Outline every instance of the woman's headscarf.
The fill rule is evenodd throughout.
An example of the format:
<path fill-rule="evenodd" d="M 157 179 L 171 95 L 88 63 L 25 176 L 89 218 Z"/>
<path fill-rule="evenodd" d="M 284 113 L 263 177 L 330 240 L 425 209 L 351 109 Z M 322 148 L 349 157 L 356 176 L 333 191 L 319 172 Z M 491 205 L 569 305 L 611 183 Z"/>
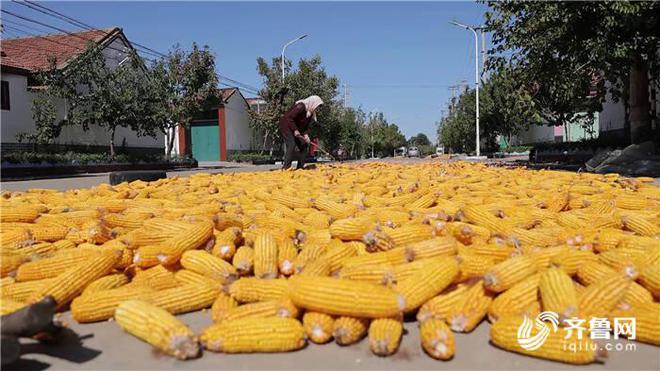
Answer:
<path fill-rule="evenodd" d="M 316 109 L 324 103 L 320 97 L 315 95 L 313 95 L 304 99 L 296 101 L 296 104 L 300 103 L 304 104 L 307 112 L 306 115 L 307 118 L 312 117 L 314 121 L 317 121 L 316 114 Z"/>

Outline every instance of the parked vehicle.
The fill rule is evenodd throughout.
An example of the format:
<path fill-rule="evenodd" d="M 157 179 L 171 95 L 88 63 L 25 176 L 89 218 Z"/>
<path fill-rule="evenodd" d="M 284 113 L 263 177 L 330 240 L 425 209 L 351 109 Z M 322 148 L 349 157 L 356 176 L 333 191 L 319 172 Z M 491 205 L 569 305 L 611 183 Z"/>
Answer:
<path fill-rule="evenodd" d="M 420 157 L 420 153 L 418 148 L 416 147 L 409 147 L 407 152 L 407 156 L 410 157 Z"/>
<path fill-rule="evenodd" d="M 437 147 L 436 148 L 436 155 L 440 155 L 444 154 L 444 148 L 443 146 L 439 146 Z"/>

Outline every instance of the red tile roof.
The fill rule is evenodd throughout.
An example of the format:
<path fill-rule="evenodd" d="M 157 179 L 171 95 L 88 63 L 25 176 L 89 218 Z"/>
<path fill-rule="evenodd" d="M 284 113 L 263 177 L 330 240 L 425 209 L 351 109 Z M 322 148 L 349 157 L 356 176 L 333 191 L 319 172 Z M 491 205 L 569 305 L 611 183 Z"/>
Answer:
<path fill-rule="evenodd" d="M 65 34 L 51 34 L 40 36 L 3 39 L 0 45 L 1 56 L 0 63 L 3 67 L 17 68 L 31 72 L 36 72 L 50 68 L 50 58 L 56 58 L 57 66 L 61 68 L 86 49 L 88 42 L 103 43 L 122 29 L 114 28 L 101 29 Z"/>
<path fill-rule="evenodd" d="M 222 97 L 222 100 L 225 101 L 230 98 L 232 94 L 233 95 L 234 92 L 238 90 L 238 88 L 232 87 L 230 88 L 222 88 L 220 89 Z"/>

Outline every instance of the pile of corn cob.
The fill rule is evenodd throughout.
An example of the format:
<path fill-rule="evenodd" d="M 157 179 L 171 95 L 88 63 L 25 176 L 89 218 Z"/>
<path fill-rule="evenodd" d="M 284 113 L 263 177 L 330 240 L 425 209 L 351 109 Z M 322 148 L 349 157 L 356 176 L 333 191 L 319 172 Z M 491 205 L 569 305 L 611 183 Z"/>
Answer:
<path fill-rule="evenodd" d="M 412 165 L 373 164 L 325 166 L 315 170 L 212 175 L 201 173 L 185 178 L 174 177 L 147 183 L 141 181 L 60 192 L 42 189 L 1 194 L 1 310 L 4 315 L 49 295 L 79 323 L 113 319 L 127 332 L 180 359 L 197 357 L 203 349 L 215 352 L 280 352 L 301 349 L 307 342 L 353 344 L 367 336 L 370 349 L 380 357 L 396 353 L 403 333 L 403 321 L 418 320 L 421 347 L 432 358 L 447 360 L 455 354 L 454 332 L 470 332 L 484 319 L 490 322 L 492 344 L 507 350 L 567 363 L 584 364 L 597 360 L 599 353 L 590 347 L 591 340 L 565 339 L 561 332 L 553 332 L 538 350 L 525 351 L 517 341 L 517 331 L 526 316 L 533 319 L 541 311 L 554 311 L 562 318 L 635 316 L 638 341 L 660 345 L 660 189 L 648 178 L 627 179 L 614 174 L 600 175 L 493 168 L 478 164 L 430 162 Z M 209 308 L 214 324 L 197 334 L 172 315 Z M 568 342 L 583 345 L 576 353 L 561 349 Z"/>

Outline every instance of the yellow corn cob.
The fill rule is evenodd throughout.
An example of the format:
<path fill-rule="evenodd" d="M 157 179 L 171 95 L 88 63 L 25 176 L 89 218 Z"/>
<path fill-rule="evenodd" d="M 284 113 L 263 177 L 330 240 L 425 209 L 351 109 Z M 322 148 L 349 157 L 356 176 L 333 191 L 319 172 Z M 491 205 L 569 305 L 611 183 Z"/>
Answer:
<path fill-rule="evenodd" d="M 0 288 L 4 287 L 10 284 L 13 284 L 15 281 L 13 277 L 8 276 L 6 277 L 0 278 Z"/>
<path fill-rule="evenodd" d="M 53 242 L 64 239 L 69 231 L 66 227 L 55 225 L 51 226 L 46 226 L 38 228 L 32 228 L 30 229 L 32 236 L 35 241 L 40 241 Z"/>
<path fill-rule="evenodd" d="M 301 349 L 306 344 L 304 327 L 297 320 L 288 318 L 269 317 L 271 318 L 248 318 L 231 321 L 225 321 L 212 325 L 204 330 L 200 336 L 200 340 L 204 347 L 211 351 L 231 353 L 276 352 L 283 352 Z"/>
<path fill-rule="evenodd" d="M 530 309 L 535 309 L 540 306 L 538 299 L 538 291 L 540 279 L 540 275 L 536 274 L 527 278 L 498 295 L 492 302 L 488 310 L 488 317 L 491 322 L 497 321 L 501 317 L 512 315 L 521 315 L 526 314 L 531 316 Z"/>
<path fill-rule="evenodd" d="M 602 317 L 606 315 L 623 297 L 631 283 L 630 279 L 622 275 L 616 275 L 605 278 L 587 287 L 579 301 L 579 314 L 580 318 Z"/>
<path fill-rule="evenodd" d="M 40 215 L 40 211 L 38 209 L 30 207 L 15 207 L 10 208 L 3 208 L 0 212 L 0 223 L 17 222 L 32 222 L 36 220 Z"/>
<path fill-rule="evenodd" d="M 543 200 L 541 207 L 554 213 L 558 213 L 564 210 L 568 206 L 569 198 L 569 193 L 562 193 L 560 194 L 552 194 Z"/>
<path fill-rule="evenodd" d="M 289 296 L 296 306 L 310 310 L 319 311 L 329 314 L 362 317 L 392 317 L 400 313 L 405 308 L 405 299 L 393 291 L 384 287 L 364 282 L 313 276 L 294 276 L 289 280 L 290 286 Z"/>
<path fill-rule="evenodd" d="M 411 253 L 415 260 L 430 258 L 438 256 L 443 256 L 454 255 L 456 252 L 456 243 L 453 238 L 443 237 L 437 237 L 409 244 L 407 248 Z"/>
<path fill-rule="evenodd" d="M 369 324 L 369 320 L 364 318 L 359 318 L 344 316 L 340 316 L 334 321 L 332 334 L 338 345 L 351 345 L 361 340 L 367 333 Z"/>
<path fill-rule="evenodd" d="M 300 251 L 298 255 L 294 261 L 294 268 L 296 272 L 301 272 L 306 264 L 315 260 L 322 256 L 327 250 L 327 246 L 317 245 L 305 245 Z"/>
<path fill-rule="evenodd" d="M 240 246 L 237 250 L 232 259 L 232 264 L 235 268 L 238 274 L 241 276 L 249 275 L 252 272 L 254 259 L 254 251 L 252 247 L 246 246 Z"/>
<path fill-rule="evenodd" d="M 517 283 L 530 276 L 536 272 L 537 267 L 533 259 L 527 256 L 517 256 L 502 262 L 492 267 L 484 276 L 484 284 L 485 288 L 493 292 L 501 292 L 511 287 Z"/>
<path fill-rule="evenodd" d="M 230 296 L 224 293 L 220 293 L 215 300 L 212 305 L 211 310 L 211 317 L 214 322 L 218 322 L 224 319 L 229 311 L 238 306 L 238 303 Z"/>
<path fill-rule="evenodd" d="M 254 272 L 256 277 L 263 278 L 273 278 L 277 277 L 278 271 L 278 249 L 277 244 L 274 238 L 271 234 L 262 234 L 257 237 L 254 246 Z"/>
<path fill-rule="evenodd" d="M 28 304 L 24 302 L 18 301 L 4 297 L 0 298 L 0 316 L 4 316 L 4 315 L 12 313 L 27 306 Z"/>
<path fill-rule="evenodd" d="M 443 360 L 447 360 L 452 358 L 455 351 L 455 342 L 453 334 L 445 322 L 445 321 L 437 319 L 429 319 L 420 323 L 419 328 L 421 344 L 422 347 L 427 354 L 433 358 Z"/>
<path fill-rule="evenodd" d="M 561 269 L 569 275 L 575 275 L 579 267 L 580 266 L 588 262 L 594 262 L 598 260 L 598 257 L 593 252 L 580 250 L 567 249 L 550 259 L 550 264 Z"/>
<path fill-rule="evenodd" d="M 373 353 L 379 356 L 388 356 L 394 354 L 398 349 L 401 339 L 403 331 L 403 326 L 401 321 L 389 318 L 374 319 L 369 326 L 368 334 L 369 346 Z"/>
<path fill-rule="evenodd" d="M 624 274 L 632 279 L 636 279 L 639 273 L 639 269 L 635 263 L 637 261 L 646 253 L 641 251 L 631 249 L 620 248 L 604 252 L 598 255 L 598 260 L 613 269 Z"/>
<path fill-rule="evenodd" d="M 550 268 L 541 274 L 539 286 L 540 294 L 544 311 L 552 311 L 558 314 L 561 320 L 565 318 L 571 318 L 577 315 L 578 305 L 578 299 L 574 284 L 569 275 L 561 269 L 557 268 Z"/>
<path fill-rule="evenodd" d="M 511 233 L 511 229 L 504 220 L 495 216 L 482 207 L 473 205 L 471 206 L 467 206 L 462 209 L 463 213 L 467 220 L 474 224 L 488 228 L 493 233 L 498 234 L 503 236 L 507 236 Z"/>
<path fill-rule="evenodd" d="M 52 296 L 57 304 L 58 309 L 63 307 L 76 297 L 81 294 L 85 287 L 97 279 L 109 273 L 112 269 L 118 257 L 112 252 L 102 252 L 90 257 L 87 261 L 74 266 L 60 274 L 55 279 L 34 292 L 31 297 L 26 300 L 30 303 L 34 303 L 41 300 L 46 296 Z"/>
<path fill-rule="evenodd" d="M 220 287 L 211 287 L 207 285 L 189 284 L 181 286 L 152 292 L 142 297 L 142 299 L 166 310 L 171 313 L 176 314 L 194 311 L 210 307 L 220 292 Z"/>
<path fill-rule="evenodd" d="M 237 271 L 233 266 L 222 259 L 212 255 L 204 251 L 194 250 L 190 250 L 182 254 L 180 262 L 183 267 L 192 271 L 219 281 L 228 282 L 232 282 L 237 276 Z"/>
<path fill-rule="evenodd" d="M 143 301 L 135 300 L 130 300 L 124 302 L 118 306 L 114 315 L 116 321 L 119 326 L 127 332 L 152 345 L 166 354 L 171 355 L 179 359 L 187 359 L 197 357 L 200 352 L 199 345 L 192 331 L 184 324 L 166 311 L 151 304 Z"/>
<path fill-rule="evenodd" d="M 387 235 L 392 241 L 395 246 L 405 246 L 413 243 L 430 239 L 434 237 L 433 232 L 433 228 L 424 224 L 408 224 L 394 229 L 390 228 L 384 230 Z"/>
<path fill-rule="evenodd" d="M 490 338 L 494 345 L 509 351 L 515 352 L 530 356 L 561 362 L 573 364 L 588 364 L 599 360 L 603 356 L 603 352 L 591 350 L 600 348 L 587 337 L 580 340 L 575 335 L 566 340 L 563 331 L 550 331 L 542 344 L 538 349 L 529 351 L 522 348 L 518 340 L 521 328 L 527 328 L 531 331 L 534 322 L 527 317 L 519 316 L 509 316 L 501 318 L 491 326 L 490 333 Z M 524 338 L 529 338 L 537 335 L 535 331 Z M 570 347 L 577 349 L 573 352 Z"/>
<path fill-rule="evenodd" d="M 156 290 L 161 290 L 179 286 L 180 284 L 173 273 L 162 266 L 159 265 L 143 271 L 136 272 L 132 280 L 128 285 L 131 286 L 138 286 L 147 287 Z"/>
<path fill-rule="evenodd" d="M 24 255 L 20 254 L 2 254 L 0 257 L 0 276 L 5 277 L 11 273 L 16 272 L 27 259 Z"/>
<path fill-rule="evenodd" d="M 356 255 L 355 248 L 351 245 L 347 243 L 343 243 L 338 240 L 334 240 L 330 245 L 326 251 L 321 257 L 321 259 L 326 260 L 329 265 L 330 272 L 334 272 L 343 266 L 344 261 L 351 257 Z"/>
<path fill-rule="evenodd" d="M 283 205 L 292 209 L 309 207 L 311 203 L 308 199 L 301 198 L 293 196 L 286 195 L 280 194 L 270 194 L 268 198 Z"/>
<path fill-rule="evenodd" d="M 94 293 L 102 290 L 113 289 L 119 287 L 128 283 L 129 279 L 125 274 L 121 273 L 117 274 L 113 274 L 102 277 L 92 282 L 83 290 L 82 295 L 86 295 Z"/>
<path fill-rule="evenodd" d="M 49 279 L 37 280 L 32 281 L 18 282 L 14 282 L 9 284 L 3 285 L 1 289 L 1 293 L 0 297 L 5 298 L 11 299 L 17 301 L 26 302 L 32 295 L 34 293 L 39 290 L 43 287 L 50 284 L 54 279 L 53 278 Z"/>
<path fill-rule="evenodd" d="M 396 279 L 394 268 L 391 264 L 365 264 L 363 265 L 353 265 L 342 268 L 339 274 L 340 278 L 344 279 L 369 282 L 380 285 L 389 285 L 395 283 Z"/>
<path fill-rule="evenodd" d="M 427 259 L 426 265 L 413 275 L 404 280 L 398 281 L 396 289 L 405 299 L 405 312 L 409 312 L 415 310 L 425 302 L 440 293 L 451 283 L 458 274 L 458 265 L 454 259 L 450 257 L 439 257 L 435 258 Z"/>
<path fill-rule="evenodd" d="M 580 266 L 577 273 L 577 277 L 583 284 L 590 285 L 603 280 L 608 277 L 614 276 L 618 274 L 618 272 L 607 266 L 598 262 L 588 262 Z M 653 298 L 652 294 L 646 289 L 637 283 L 633 281 L 617 306 L 625 309 L 638 304 L 652 302 Z"/>
<path fill-rule="evenodd" d="M 70 241 L 66 240 L 58 240 L 60 241 L 56 241 L 51 244 L 53 250 L 56 251 L 71 249 L 76 247 L 76 245 Z"/>
<path fill-rule="evenodd" d="M 279 272 L 283 275 L 288 276 L 294 273 L 295 271 L 294 263 L 298 254 L 298 250 L 294 244 L 292 240 L 285 240 L 278 248 L 278 262 Z"/>
<path fill-rule="evenodd" d="M 230 227 L 221 232 L 214 232 L 215 241 L 211 251 L 213 255 L 217 256 L 230 262 L 236 251 L 236 244 L 240 241 L 242 234 L 240 229 L 235 227 Z"/>
<path fill-rule="evenodd" d="M 615 202 L 616 207 L 619 208 L 629 210 L 642 210 L 646 208 L 648 204 L 648 200 L 642 197 L 629 195 L 623 195 L 616 197 Z"/>
<path fill-rule="evenodd" d="M 492 243 L 483 244 L 479 243 L 470 246 L 469 251 L 471 254 L 476 255 L 488 257 L 492 259 L 495 264 L 503 261 L 515 255 L 516 251 L 514 247 Z"/>
<path fill-rule="evenodd" d="M 639 278 L 639 282 L 655 296 L 655 297 L 660 299 L 660 262 L 655 264 L 647 267 L 641 271 Z"/>
<path fill-rule="evenodd" d="M 485 316 L 492 301 L 490 297 L 485 294 L 482 281 L 479 281 L 473 285 L 461 296 L 461 300 L 454 307 L 448 319 L 451 329 L 456 332 L 471 332 L 481 321 Z"/>
<path fill-rule="evenodd" d="M 262 301 L 275 300 L 281 299 L 287 295 L 289 288 L 289 281 L 282 279 L 277 279 L 267 280 L 254 277 L 244 277 L 232 283 L 229 287 L 228 292 L 233 298 L 239 302 L 245 303 Z"/>
<path fill-rule="evenodd" d="M 387 251 L 372 253 L 364 255 L 360 255 L 349 258 L 344 261 L 343 268 L 359 265 L 368 264 L 390 264 L 395 265 L 407 263 L 413 261 L 414 256 L 412 251 L 405 247 L 399 247 Z"/>
<path fill-rule="evenodd" d="M 352 204 L 346 204 L 332 201 L 331 199 L 323 197 L 317 198 L 313 201 L 313 206 L 318 209 L 325 212 L 336 219 L 346 218 L 352 216 L 357 212 L 357 207 Z"/>
<path fill-rule="evenodd" d="M 632 231 L 641 236 L 646 236 L 653 237 L 660 233 L 660 228 L 655 224 L 649 220 L 645 218 L 638 215 L 632 214 L 627 214 L 622 217 L 623 224 L 626 229 Z"/>
<path fill-rule="evenodd" d="M 324 258 L 320 258 L 306 264 L 303 269 L 300 273 L 300 275 L 307 276 L 329 276 L 331 271 L 330 270 L 330 265 L 328 261 Z"/>
<path fill-rule="evenodd" d="M 20 281 L 37 280 L 55 277 L 67 269 L 74 265 L 88 261 L 92 257 L 96 255 L 100 252 L 87 249 L 73 249 L 70 251 L 61 251 L 67 253 L 22 264 L 16 271 L 16 280 Z"/>
<path fill-rule="evenodd" d="M 459 275 L 455 278 L 455 282 L 461 282 L 474 277 L 481 277 L 489 271 L 496 264 L 494 259 L 488 256 L 471 254 L 463 254 L 456 256 L 459 263 Z"/>
<path fill-rule="evenodd" d="M 317 344 L 324 344 L 331 340 L 335 321 L 333 317 L 327 314 L 320 312 L 307 311 L 303 316 L 302 321 L 306 334 L 309 340 Z"/>
<path fill-rule="evenodd" d="M 213 287 L 222 287 L 222 282 L 200 274 L 187 269 L 181 269 L 174 273 L 174 278 L 179 282 L 184 285 L 188 284 L 205 285 Z"/>
<path fill-rule="evenodd" d="M 375 225 L 374 221 L 370 218 L 349 218 L 336 220 L 330 225 L 329 231 L 332 237 L 335 238 L 346 241 L 356 240 L 360 241 L 366 233 L 374 229 Z"/>
<path fill-rule="evenodd" d="M 657 315 L 660 310 L 660 305 L 657 303 L 645 303 L 636 306 L 629 310 L 623 311 L 614 311 L 612 314 L 613 317 L 631 317 L 635 319 L 635 340 L 656 345 L 660 345 L 660 316 Z"/>
<path fill-rule="evenodd" d="M 232 227 L 236 227 L 242 230 L 245 227 L 239 215 L 233 214 L 225 213 L 223 214 L 218 214 L 213 217 L 214 224 L 216 230 L 220 231 L 224 231 L 224 230 Z"/>
<path fill-rule="evenodd" d="M 246 304 L 227 309 L 221 319 L 229 321 L 246 318 L 275 317 L 295 318 L 298 317 L 298 310 L 289 299 L 282 299 L 278 300 L 266 301 Z"/>
<path fill-rule="evenodd" d="M 468 290 L 468 285 L 458 285 L 456 288 L 450 291 L 434 297 L 424 303 L 418 311 L 416 317 L 419 322 L 422 322 L 431 319 L 440 319 L 447 320 L 456 306 L 462 299 L 464 294 Z"/>
<path fill-rule="evenodd" d="M 181 258 L 182 254 L 187 251 L 196 249 L 202 246 L 209 241 L 213 235 L 213 224 L 209 222 L 203 222 L 192 226 L 184 232 L 166 241 L 162 245 L 162 254 L 165 255 L 165 259 L 160 263 L 167 265 L 175 263 Z"/>
<path fill-rule="evenodd" d="M 103 220 L 107 226 L 111 228 L 116 227 L 121 227 L 131 229 L 141 228 L 147 218 L 143 215 L 139 214 L 131 214 L 127 215 L 115 214 L 108 214 L 103 217 Z"/>

